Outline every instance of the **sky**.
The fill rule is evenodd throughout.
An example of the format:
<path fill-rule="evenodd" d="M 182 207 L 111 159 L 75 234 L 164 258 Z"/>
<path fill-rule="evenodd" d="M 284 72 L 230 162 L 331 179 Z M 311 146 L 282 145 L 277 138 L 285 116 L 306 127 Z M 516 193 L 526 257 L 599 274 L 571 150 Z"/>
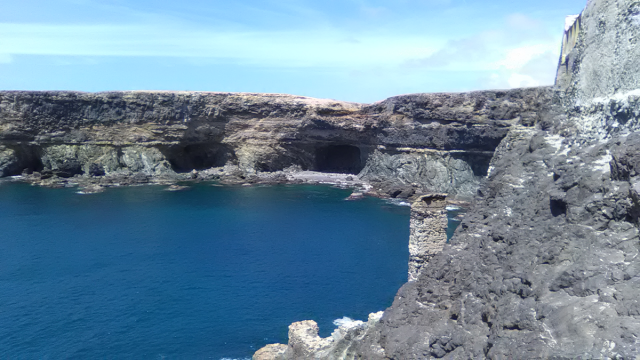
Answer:
<path fill-rule="evenodd" d="M 129 0 L 0 0 L 0 90 L 75 90 L 79 91 L 154 90 L 286 93 L 321 98 L 370 103 L 396 95 L 421 92 L 452 92 L 545 85 L 553 84 L 559 56 L 565 16 L 580 13 L 586 4 L 586 0 L 265 0 Z"/>

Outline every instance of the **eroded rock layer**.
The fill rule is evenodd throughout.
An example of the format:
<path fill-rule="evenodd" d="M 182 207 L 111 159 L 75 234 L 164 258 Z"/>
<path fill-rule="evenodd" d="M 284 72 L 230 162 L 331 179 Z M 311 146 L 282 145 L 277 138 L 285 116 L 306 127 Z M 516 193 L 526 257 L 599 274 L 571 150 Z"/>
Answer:
<path fill-rule="evenodd" d="M 462 94 L 420 94 L 395 97 L 370 105 L 315 99 L 290 95 L 183 92 L 154 92 L 142 91 L 97 93 L 0 91 L 0 176 L 17 175 L 26 170 L 49 173 L 61 177 L 125 174 L 157 177 L 229 165 L 244 175 L 276 171 L 293 166 L 306 170 L 359 174 L 365 179 L 379 183 L 405 184 L 431 191 L 439 191 L 470 198 L 485 175 L 493 151 L 514 123 L 529 126 L 544 119 L 551 110 L 550 104 L 554 93 L 549 87 L 503 91 L 487 91 Z"/>

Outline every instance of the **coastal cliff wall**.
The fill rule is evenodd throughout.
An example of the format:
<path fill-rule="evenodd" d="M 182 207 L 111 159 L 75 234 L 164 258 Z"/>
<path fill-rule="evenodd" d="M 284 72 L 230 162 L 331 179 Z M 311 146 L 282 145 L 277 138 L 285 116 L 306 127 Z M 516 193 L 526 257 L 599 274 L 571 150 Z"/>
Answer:
<path fill-rule="evenodd" d="M 640 1 L 599 0 L 590 2 L 565 35 L 570 40 L 566 47 L 566 55 L 558 70 L 557 85 L 563 92 L 563 99 L 569 121 L 562 124 L 567 130 L 601 138 L 637 130 L 639 125 L 640 91 L 640 45 Z"/>
<path fill-rule="evenodd" d="M 0 176 L 32 171 L 55 177 L 105 178 L 115 174 L 161 178 L 217 167 L 244 177 L 294 166 L 310 170 L 354 173 L 373 182 L 412 185 L 422 192 L 440 192 L 474 200 L 455 236 L 436 253 L 427 253 L 414 277 L 399 290 L 391 307 L 362 321 L 338 328 L 330 340 L 319 338 L 317 325 L 310 320 L 290 325 L 290 344 L 269 346 L 255 355 L 261 359 L 470 359 L 587 358 L 632 359 L 640 355 L 640 137 L 636 132 L 640 118 L 640 2 L 633 0 L 592 0 L 567 32 L 556 87 L 452 94 L 418 94 L 395 97 L 369 105 L 283 95 L 168 92 L 121 92 L 92 94 L 69 92 L 0 92 Z"/>
<path fill-rule="evenodd" d="M 503 91 L 487 91 L 457 94 L 418 94 L 395 97 L 369 105 L 276 94 L 250 94 L 140 91 L 97 93 L 0 91 L 0 177 L 35 171 L 63 178 L 78 176 L 141 175 L 159 177 L 230 165 L 234 172 L 243 176 L 264 172 L 274 172 L 293 166 L 306 170 L 360 174 L 363 179 L 378 183 L 391 182 L 419 187 L 423 190 L 447 192 L 454 196 L 471 198 L 485 176 L 493 151 L 515 123 L 528 126 L 545 121 L 554 93 L 549 87 Z"/>
<path fill-rule="evenodd" d="M 636 45 L 640 34 L 640 2 L 627 0 L 590 0 L 582 13 L 564 34 L 564 48 L 558 72 L 557 90 L 562 109 L 551 118 L 532 127 L 513 126 L 497 148 L 489 166 L 488 176 L 455 235 L 421 267 L 419 275 L 400 289 L 393 303 L 376 322 L 360 326 L 358 331 L 367 333 L 367 337 L 354 337 L 348 345 L 349 352 L 338 356 L 309 354 L 305 359 L 540 359 L 636 359 L 640 354 L 640 219 L 640 137 L 637 133 L 640 110 L 640 47 Z M 290 359 L 291 350 L 288 346 L 267 359 Z"/>

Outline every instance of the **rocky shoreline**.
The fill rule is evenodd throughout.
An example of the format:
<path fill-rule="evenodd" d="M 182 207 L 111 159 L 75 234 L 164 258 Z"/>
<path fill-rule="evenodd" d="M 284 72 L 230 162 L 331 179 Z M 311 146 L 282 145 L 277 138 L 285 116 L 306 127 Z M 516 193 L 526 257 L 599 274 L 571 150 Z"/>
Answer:
<path fill-rule="evenodd" d="M 190 179 L 194 171 L 204 178 L 220 177 L 231 182 L 283 182 L 287 172 L 346 173 L 357 176 L 391 197 L 410 197 L 410 192 L 439 191 L 461 200 L 472 199 L 487 170 L 494 149 L 514 124 L 534 124 L 554 109 L 549 103 L 555 93 L 550 87 L 455 94 L 420 94 L 400 96 L 369 105 L 275 94 L 261 94 L 139 91 L 98 93 L 0 91 L 0 177 L 25 174 L 29 181 L 49 186 L 66 183 L 70 177 L 83 184 L 131 184 L 168 179 Z"/>
<path fill-rule="evenodd" d="M 168 186 L 168 191 L 176 191 L 184 189 L 193 184 L 203 182 L 214 182 L 220 186 L 229 185 L 240 185 L 244 186 L 265 185 L 303 184 L 314 185 L 330 185 L 354 191 L 347 200 L 356 200 L 365 196 L 370 196 L 387 199 L 409 200 L 417 196 L 422 191 L 413 185 L 383 184 L 373 185 L 365 180 L 361 180 L 357 175 L 341 173 L 327 173 L 311 171 L 305 171 L 295 167 L 275 172 L 258 172 L 249 176 L 244 176 L 236 167 L 228 166 L 180 174 L 167 174 L 159 176 L 150 176 L 143 173 L 120 173 L 97 176 L 89 176 L 77 175 L 67 178 L 54 175 L 49 171 L 26 173 L 5 178 L 3 181 L 22 182 L 37 186 L 53 188 L 77 188 L 79 193 L 86 194 L 101 192 L 109 188 L 125 186 L 148 185 L 155 185 Z M 463 206 L 468 203 L 462 201 L 454 202 Z"/>
<path fill-rule="evenodd" d="M 417 212 L 412 212 L 412 237 L 415 263 L 409 281 L 398 292 L 392 306 L 374 317 L 377 321 L 362 322 L 350 329 L 338 328 L 332 337 L 320 339 L 315 323 L 301 322 L 289 326 L 289 345 L 273 345 L 257 352 L 254 359 L 503 359 L 634 359 L 640 357 L 640 315 L 638 304 L 640 297 L 640 229 L 640 135 L 640 47 L 636 44 L 640 36 L 640 3 L 621 0 L 592 0 L 580 16 L 573 16 L 565 32 L 552 109 L 530 126 L 524 122 L 514 124 L 496 149 L 488 167 L 486 182 L 479 186 L 470 209 L 450 243 L 439 246 L 439 233 L 423 226 L 438 223 L 439 209 L 413 203 Z"/>
<path fill-rule="evenodd" d="M 632 359 L 640 355 L 640 141 L 637 131 L 640 127 L 640 2 L 621 0 L 592 0 L 565 33 L 555 87 L 481 91 L 457 94 L 417 94 L 394 97 L 372 104 L 358 104 L 288 95 L 145 91 L 96 93 L 0 91 L 0 178 L 24 174 L 21 180 L 44 186 L 77 186 L 83 191 L 98 191 L 104 187 L 153 183 L 180 190 L 180 182 L 216 180 L 224 184 L 328 183 L 355 188 L 353 197 L 368 195 L 413 201 L 410 279 L 398 292 L 392 306 L 381 313 L 372 314 L 367 322 L 355 322 L 339 327 L 331 338 L 320 339 L 315 322 L 303 321 L 289 326 L 289 344 L 270 345 L 256 353 L 255 359 L 402 359 L 537 358 L 560 359 L 587 358 Z M 450 243 L 442 242 L 442 219 L 446 203 L 470 202 L 470 208 Z"/>

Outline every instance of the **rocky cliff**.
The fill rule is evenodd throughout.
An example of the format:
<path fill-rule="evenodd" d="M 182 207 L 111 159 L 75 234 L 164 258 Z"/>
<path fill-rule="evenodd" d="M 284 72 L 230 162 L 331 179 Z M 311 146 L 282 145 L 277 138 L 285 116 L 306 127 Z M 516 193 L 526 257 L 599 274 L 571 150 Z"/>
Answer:
<path fill-rule="evenodd" d="M 286 95 L 139 91 L 98 93 L 0 91 L 0 177 L 35 172 L 40 176 L 96 181 L 97 177 L 139 179 L 175 178 L 193 171 L 226 166 L 223 175 L 233 174 L 245 178 L 261 173 L 278 171 L 292 166 L 305 170 L 359 174 L 365 180 L 380 184 L 407 185 L 426 191 L 439 191 L 463 198 L 472 198 L 486 172 L 494 150 L 514 124 L 530 126 L 545 119 L 553 109 L 549 105 L 554 92 L 550 87 L 501 91 L 488 91 L 460 94 L 420 94 L 395 97 L 370 105 L 358 104 Z"/>
<path fill-rule="evenodd" d="M 289 168 L 358 174 L 394 196 L 418 193 L 448 193 L 450 198 L 473 199 L 473 205 L 450 243 L 432 238 L 421 226 L 437 224 L 439 209 L 416 205 L 412 227 L 415 267 L 410 281 L 401 288 L 389 310 L 371 315 L 368 322 L 355 322 L 337 329 L 331 339 L 317 337 L 317 325 L 310 320 L 291 325 L 289 345 L 272 345 L 255 354 L 260 359 L 331 359 L 528 358 L 636 358 L 640 353 L 640 273 L 638 219 L 640 215 L 640 137 L 634 132 L 640 124 L 640 2 L 633 0 L 592 0 L 566 31 L 555 87 L 451 94 L 420 94 L 401 96 L 368 105 L 283 95 L 173 92 L 120 92 L 92 94 L 69 92 L 0 92 L 0 177 L 25 173 L 30 181 L 72 182 L 151 181 L 202 176 L 197 172 L 239 177 L 245 181 Z"/>
<path fill-rule="evenodd" d="M 567 29 L 556 89 L 562 110 L 547 118 L 540 118 L 533 127 L 513 126 L 498 147 L 490 163 L 487 180 L 480 188 L 472 206 L 454 237 L 422 266 L 416 280 L 408 282 L 399 291 L 392 306 L 377 320 L 356 328 L 346 353 L 331 353 L 331 347 L 343 341 L 345 329 L 340 329 L 324 345 L 322 356 L 311 352 L 304 359 L 423 359 L 436 358 L 459 359 L 637 359 L 640 354 L 640 273 L 638 219 L 640 215 L 640 137 L 635 131 L 640 123 L 640 46 L 640 2 L 625 0 L 590 0 L 584 12 Z M 297 359 L 290 345 L 269 358 Z"/>

